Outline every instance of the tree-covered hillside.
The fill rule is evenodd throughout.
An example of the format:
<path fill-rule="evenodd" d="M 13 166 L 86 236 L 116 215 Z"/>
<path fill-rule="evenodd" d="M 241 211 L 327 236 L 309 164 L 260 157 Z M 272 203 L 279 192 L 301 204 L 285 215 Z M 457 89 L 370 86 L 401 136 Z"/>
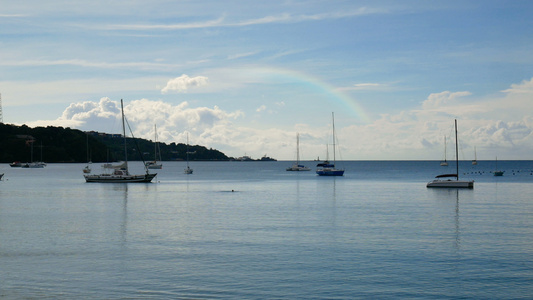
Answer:
<path fill-rule="evenodd" d="M 25 125 L 19 126 L 0 123 L 0 163 L 9 163 L 14 161 L 31 162 L 33 153 L 33 161 L 42 161 L 51 163 L 60 162 L 85 162 L 89 159 L 94 162 L 118 161 L 124 159 L 124 141 L 122 136 L 92 132 L 86 133 L 76 129 L 49 126 L 31 128 Z M 127 138 L 128 160 L 141 160 L 142 153 L 145 160 L 154 160 L 154 143 L 148 140 Z M 218 150 L 208 149 L 202 146 L 189 146 L 189 160 L 229 160 L 227 156 Z M 168 144 L 160 143 L 159 146 L 161 150 L 162 160 L 181 160 L 186 158 L 186 144 Z"/>

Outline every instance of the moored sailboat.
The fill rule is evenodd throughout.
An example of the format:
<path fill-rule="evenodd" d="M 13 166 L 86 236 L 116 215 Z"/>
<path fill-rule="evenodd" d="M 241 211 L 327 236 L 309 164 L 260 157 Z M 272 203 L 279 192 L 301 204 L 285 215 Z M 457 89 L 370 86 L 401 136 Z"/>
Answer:
<path fill-rule="evenodd" d="M 457 126 L 457 120 L 455 120 L 455 137 L 456 143 L 455 147 L 456 157 L 456 174 L 445 174 L 439 175 L 432 181 L 427 183 L 426 187 L 451 188 L 474 188 L 474 180 L 459 180 L 458 155 L 458 149 Z M 455 180 L 449 179 L 451 178 L 455 178 Z"/>
<path fill-rule="evenodd" d="M 154 143 L 154 160 L 149 162 L 146 162 L 145 165 L 146 165 L 148 169 L 162 169 L 162 163 L 158 163 L 157 160 L 161 161 L 161 153 L 158 141 L 157 130 L 156 125 L 154 125 L 155 138 Z"/>
<path fill-rule="evenodd" d="M 82 169 L 83 173 L 87 174 L 91 173 L 90 163 L 91 165 L 92 163 L 90 159 L 89 148 L 88 134 L 86 132 L 86 136 L 87 142 L 86 141 L 87 147 L 87 165 Z"/>
<path fill-rule="evenodd" d="M 447 166 L 449 165 L 447 161 L 447 151 L 446 136 L 444 136 L 444 161 L 441 161 L 440 166 Z"/>
<path fill-rule="evenodd" d="M 493 171 L 493 175 L 496 176 L 503 176 L 504 172 L 504 171 L 498 169 L 497 158 L 497 156 L 495 161 L 496 163 L 496 167 L 495 169 L 497 170 Z"/>
<path fill-rule="evenodd" d="M 299 134 L 297 134 L 297 159 L 295 163 L 290 167 L 285 170 L 288 171 L 308 171 L 312 170 L 310 168 L 300 164 L 299 149 Z"/>
<path fill-rule="evenodd" d="M 184 173 L 187 174 L 191 174 L 193 173 L 193 169 L 189 167 L 189 136 L 187 132 L 187 139 L 186 156 L 186 160 L 187 166 L 184 170 Z"/>
<path fill-rule="evenodd" d="M 28 142 L 32 143 L 31 144 L 31 161 L 30 163 L 22 164 L 21 167 L 24 168 L 44 168 L 47 164 L 42 161 L 42 147 L 43 149 L 42 142 L 40 147 L 41 149 L 41 161 L 39 162 L 33 162 L 33 148 L 35 140 L 32 140 Z"/>
<path fill-rule="evenodd" d="M 124 149 L 125 159 L 124 163 L 120 166 L 115 168 L 112 173 L 108 173 L 89 175 L 84 175 L 86 182 L 113 183 L 128 183 L 147 182 L 151 182 L 157 173 L 150 174 L 148 170 L 145 165 L 146 173 L 138 175 L 130 174 L 128 168 L 127 147 L 126 138 L 125 119 L 124 115 L 123 102 L 121 98 L 122 125 L 123 129 Z"/>
<path fill-rule="evenodd" d="M 333 164 L 331 163 L 327 160 L 322 163 L 317 164 L 317 168 L 316 173 L 320 176 L 343 176 L 345 171 L 344 169 L 338 169 L 335 167 L 336 161 L 336 156 L 335 152 L 336 152 L 335 148 L 336 144 L 335 137 L 334 113 L 332 111 L 332 124 L 333 146 L 333 158 L 334 156 Z"/>
<path fill-rule="evenodd" d="M 476 147 L 474 147 L 474 160 L 472 160 L 472 165 L 477 165 L 477 156 Z"/>

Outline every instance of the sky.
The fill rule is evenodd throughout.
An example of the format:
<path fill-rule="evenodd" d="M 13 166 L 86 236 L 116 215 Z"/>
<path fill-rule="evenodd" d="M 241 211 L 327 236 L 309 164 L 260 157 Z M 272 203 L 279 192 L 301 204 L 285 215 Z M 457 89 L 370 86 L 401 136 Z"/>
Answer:
<path fill-rule="evenodd" d="M 434 1 L 282 0 L 260 1 L 176 0 L 130 1 L 0 0 L 0 88 L 3 123 L 31 126 L 58 126 L 120 134 L 120 99 L 124 100 L 124 111 L 135 136 L 154 140 L 154 124 L 161 142 L 185 143 L 188 134 L 190 143 L 217 149 L 232 157 L 247 155 L 257 159 L 266 154 L 279 160 L 294 160 L 296 156 L 296 134 L 300 136 L 300 159 L 305 160 L 332 158 L 332 112 L 335 118 L 336 158 L 346 160 L 442 160 L 447 138 L 447 159 L 454 159 L 453 119 L 458 121 L 460 159 L 494 160 L 533 159 L 533 11 L 533 1 Z"/>

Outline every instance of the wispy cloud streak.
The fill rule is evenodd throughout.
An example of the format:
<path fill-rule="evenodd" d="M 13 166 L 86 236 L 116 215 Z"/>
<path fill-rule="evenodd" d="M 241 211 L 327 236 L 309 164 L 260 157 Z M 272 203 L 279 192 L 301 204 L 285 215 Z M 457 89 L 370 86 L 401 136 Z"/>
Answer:
<path fill-rule="evenodd" d="M 8 61 L 0 62 L 0 65 L 6 66 L 25 67 L 31 67 L 40 66 L 44 67 L 51 66 L 74 66 L 81 67 L 104 68 L 112 69 L 115 68 L 129 68 L 152 69 L 171 69 L 181 67 L 181 65 L 161 63 L 149 62 L 120 62 L 116 63 L 100 62 L 89 61 L 80 59 L 64 59 L 62 60 L 34 60 L 12 61 Z"/>
<path fill-rule="evenodd" d="M 228 21 L 226 17 L 223 16 L 213 20 L 209 20 L 202 22 L 181 23 L 173 24 L 119 24 L 103 26 L 101 29 L 110 30 L 129 30 L 133 31 L 152 30 L 181 30 L 220 27 L 233 27 L 248 26 L 281 23 L 296 23 L 312 21 L 318 21 L 332 19 L 337 19 L 354 17 L 373 14 L 386 13 L 386 10 L 378 9 L 371 9 L 364 7 L 353 11 L 324 13 L 318 14 L 302 14 L 298 15 L 286 13 L 239 21 Z"/>

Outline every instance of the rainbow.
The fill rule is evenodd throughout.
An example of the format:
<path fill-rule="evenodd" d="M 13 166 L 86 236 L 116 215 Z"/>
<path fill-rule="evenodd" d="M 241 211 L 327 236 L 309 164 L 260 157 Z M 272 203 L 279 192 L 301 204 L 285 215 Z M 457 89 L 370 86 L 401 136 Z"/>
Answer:
<path fill-rule="evenodd" d="M 333 86 L 318 78 L 305 73 L 293 70 L 281 68 L 263 67 L 257 67 L 246 70 L 255 75 L 263 77 L 272 78 L 273 81 L 287 81 L 301 84 L 316 92 L 327 96 L 327 99 L 335 101 L 340 103 L 350 111 L 354 117 L 365 123 L 369 123 L 371 119 L 368 114 L 359 103 L 340 89 Z"/>

